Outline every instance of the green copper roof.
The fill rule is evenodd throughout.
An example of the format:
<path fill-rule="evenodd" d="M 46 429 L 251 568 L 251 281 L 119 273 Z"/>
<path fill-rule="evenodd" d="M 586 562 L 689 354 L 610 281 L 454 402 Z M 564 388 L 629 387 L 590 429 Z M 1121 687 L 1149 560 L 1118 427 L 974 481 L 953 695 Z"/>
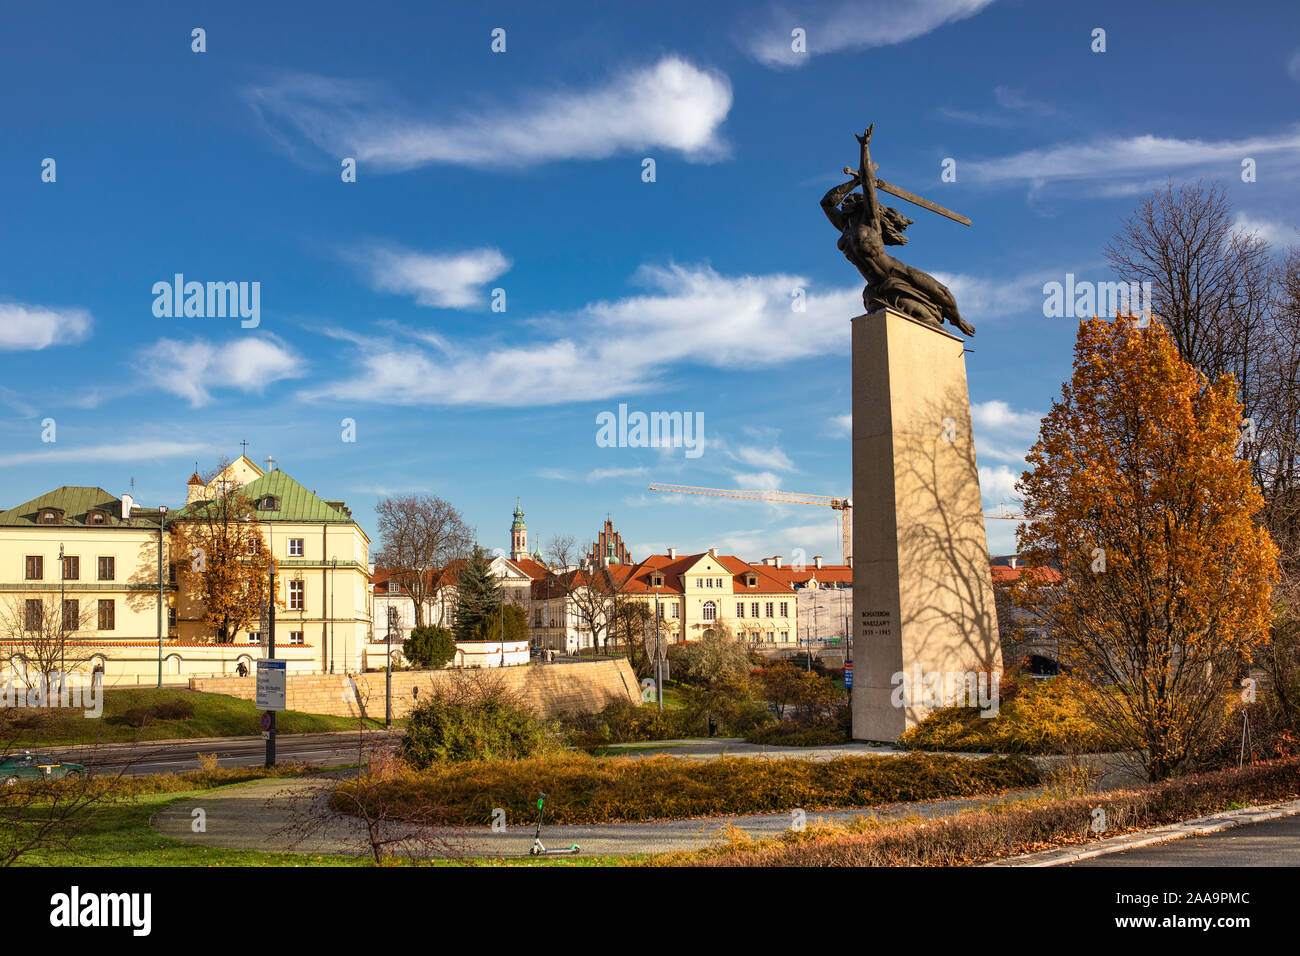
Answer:
<path fill-rule="evenodd" d="M 257 509 L 258 521 L 284 521 L 330 523 L 353 523 L 351 517 L 317 496 L 282 471 L 273 470 L 241 487 L 239 493 L 253 501 Z M 201 508 L 203 502 L 196 501 L 181 512 L 180 518 Z M 269 495 L 273 500 L 271 508 L 262 507 Z"/>
<path fill-rule="evenodd" d="M 74 486 L 64 486 L 0 513 L 0 526 L 93 527 L 139 528 L 157 528 L 157 510 L 134 507 L 130 518 L 124 522 L 121 516 L 121 502 L 119 498 L 98 487 Z M 62 521 L 51 522 L 39 522 L 40 512 L 46 509 L 57 509 L 62 512 Z M 104 525 L 91 525 L 87 515 L 93 510 L 103 511 L 108 516 Z"/>
<path fill-rule="evenodd" d="M 525 529 L 524 514 L 521 507 L 518 502 L 513 514 L 513 522 L 511 528 L 512 532 Z"/>

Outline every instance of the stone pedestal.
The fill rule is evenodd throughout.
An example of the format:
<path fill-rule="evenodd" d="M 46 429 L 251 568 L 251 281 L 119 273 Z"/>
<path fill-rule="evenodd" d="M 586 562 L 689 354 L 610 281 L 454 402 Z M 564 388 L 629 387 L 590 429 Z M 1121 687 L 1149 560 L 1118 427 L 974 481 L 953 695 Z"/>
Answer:
<path fill-rule="evenodd" d="M 853 606 L 854 638 L 853 737 L 860 740 L 892 741 L 927 715 L 924 688 L 964 686 L 973 674 L 1000 674 L 1001 656 L 973 438 L 962 339 L 888 308 L 852 319 Z"/>

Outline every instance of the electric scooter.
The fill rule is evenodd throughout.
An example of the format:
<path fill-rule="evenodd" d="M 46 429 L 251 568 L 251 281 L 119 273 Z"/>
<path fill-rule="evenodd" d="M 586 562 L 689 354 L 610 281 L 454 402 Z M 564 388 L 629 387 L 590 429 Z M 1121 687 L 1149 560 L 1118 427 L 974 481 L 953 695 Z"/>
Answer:
<path fill-rule="evenodd" d="M 537 802 L 538 814 L 539 812 L 534 842 L 529 852 L 532 856 L 555 855 L 575 855 L 581 851 L 579 845 L 574 844 L 567 848 L 547 849 L 541 841 L 540 836 L 544 812 L 544 803 L 546 794 L 541 793 Z"/>

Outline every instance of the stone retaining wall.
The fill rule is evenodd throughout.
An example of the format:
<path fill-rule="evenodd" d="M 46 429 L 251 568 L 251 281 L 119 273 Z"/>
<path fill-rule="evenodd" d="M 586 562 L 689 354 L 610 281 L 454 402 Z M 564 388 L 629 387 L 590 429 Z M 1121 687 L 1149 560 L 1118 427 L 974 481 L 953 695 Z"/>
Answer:
<path fill-rule="evenodd" d="M 491 677 L 503 680 L 507 686 L 519 692 L 527 705 L 544 718 L 567 712 L 595 713 L 617 699 L 639 704 L 641 700 L 639 685 L 626 658 L 585 663 L 532 665 L 494 670 Z M 355 675 L 287 675 L 287 709 L 295 711 L 342 716 L 384 717 L 385 674 L 370 672 Z M 416 698 L 415 689 L 423 696 L 438 683 L 450 680 L 455 670 L 394 671 L 392 675 L 393 717 L 405 717 Z M 191 678 L 189 689 L 255 700 L 255 675 L 245 677 Z"/>

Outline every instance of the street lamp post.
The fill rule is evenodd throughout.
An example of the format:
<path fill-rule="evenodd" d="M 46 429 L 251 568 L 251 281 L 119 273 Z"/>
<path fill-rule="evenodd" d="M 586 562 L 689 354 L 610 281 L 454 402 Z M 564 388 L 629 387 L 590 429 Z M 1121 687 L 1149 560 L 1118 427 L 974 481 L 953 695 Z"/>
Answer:
<path fill-rule="evenodd" d="M 59 618 L 60 630 L 59 644 L 60 648 L 60 672 L 65 671 L 65 648 L 67 631 L 66 626 L 66 607 L 65 588 L 66 566 L 64 554 L 64 546 L 61 542 L 59 552 L 60 574 L 60 614 Z"/>
<path fill-rule="evenodd" d="M 660 625 L 660 605 L 658 588 L 656 585 L 655 594 L 655 660 L 656 682 L 656 696 L 658 703 L 658 709 L 661 714 L 663 709 L 662 649 Z"/>
<path fill-rule="evenodd" d="M 386 677 L 385 694 L 385 723 L 386 729 L 391 729 L 391 646 L 393 622 L 397 614 L 396 608 L 390 602 L 388 606 L 388 625 L 386 639 L 386 662 L 385 673 Z"/>
<path fill-rule="evenodd" d="M 164 615 L 163 541 L 164 526 L 167 509 L 164 504 L 159 509 L 158 556 L 158 613 L 157 629 L 158 651 L 158 668 L 157 685 L 160 690 L 162 686 Z"/>

